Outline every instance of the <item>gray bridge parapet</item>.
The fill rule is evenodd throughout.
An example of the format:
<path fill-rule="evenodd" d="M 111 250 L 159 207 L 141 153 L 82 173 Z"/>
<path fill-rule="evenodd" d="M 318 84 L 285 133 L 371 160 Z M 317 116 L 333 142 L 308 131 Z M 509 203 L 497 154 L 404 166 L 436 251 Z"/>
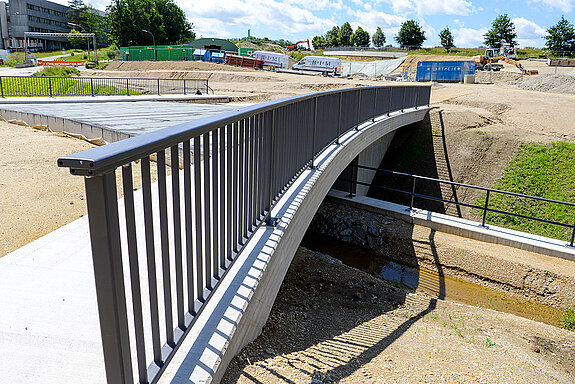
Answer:
<path fill-rule="evenodd" d="M 422 120 L 428 109 L 430 86 L 396 85 L 384 87 L 366 87 L 324 92 L 269 102 L 121 141 L 59 159 L 59 165 L 69 167 L 73 174 L 85 176 L 93 260 L 107 379 L 109 383 L 158 382 L 218 382 L 232 356 L 260 333 L 292 257 L 315 211 L 342 170 L 368 146 L 400 127 Z M 141 164 L 142 190 L 134 193 L 134 171 L 131 163 L 136 161 Z M 151 173 L 150 158 L 153 154 L 157 159 L 157 172 Z M 116 171 L 121 168 L 121 187 L 116 185 Z M 120 192 L 125 196 L 119 205 L 117 197 Z"/>

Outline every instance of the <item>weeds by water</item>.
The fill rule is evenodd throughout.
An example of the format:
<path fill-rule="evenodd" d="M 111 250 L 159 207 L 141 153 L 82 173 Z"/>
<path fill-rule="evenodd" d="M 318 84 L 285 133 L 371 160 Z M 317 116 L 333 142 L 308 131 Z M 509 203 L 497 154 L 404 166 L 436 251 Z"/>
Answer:
<path fill-rule="evenodd" d="M 575 331 L 575 307 L 570 307 L 572 308 L 567 308 L 564 313 L 560 323 L 562 328 L 572 331 Z"/>

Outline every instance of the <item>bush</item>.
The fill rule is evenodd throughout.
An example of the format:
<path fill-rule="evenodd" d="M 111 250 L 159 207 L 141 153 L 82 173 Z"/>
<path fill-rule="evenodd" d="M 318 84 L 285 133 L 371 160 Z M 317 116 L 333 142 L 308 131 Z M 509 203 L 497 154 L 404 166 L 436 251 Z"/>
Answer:
<path fill-rule="evenodd" d="M 42 70 L 31 75 L 37 77 L 64 77 L 79 76 L 80 72 L 77 68 L 71 67 L 52 66 L 48 66 Z"/>

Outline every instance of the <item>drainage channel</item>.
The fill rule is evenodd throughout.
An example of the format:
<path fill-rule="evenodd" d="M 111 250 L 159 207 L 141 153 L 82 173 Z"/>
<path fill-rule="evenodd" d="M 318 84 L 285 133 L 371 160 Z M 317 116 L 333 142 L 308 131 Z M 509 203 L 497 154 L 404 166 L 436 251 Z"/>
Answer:
<path fill-rule="evenodd" d="M 405 289 L 425 293 L 433 297 L 495 310 L 512 314 L 555 326 L 559 326 L 562 313 L 559 309 L 508 294 L 460 279 L 445 275 L 429 269 L 421 268 L 413 268 L 403 265 L 373 254 L 363 248 L 339 241 L 322 234 L 308 232 L 302 241 L 301 245 L 311 250 L 323 253 L 338 259 L 349 266 L 359 269 L 397 285 Z"/>

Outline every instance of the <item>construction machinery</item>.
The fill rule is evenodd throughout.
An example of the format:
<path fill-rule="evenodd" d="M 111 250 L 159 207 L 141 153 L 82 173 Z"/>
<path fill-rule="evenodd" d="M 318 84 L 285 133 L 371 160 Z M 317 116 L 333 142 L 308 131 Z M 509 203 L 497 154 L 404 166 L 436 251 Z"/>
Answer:
<path fill-rule="evenodd" d="M 293 50 L 298 49 L 298 45 L 301 43 L 306 43 L 307 45 L 307 50 L 310 51 L 311 51 L 311 47 L 308 39 L 303 41 L 299 41 L 297 42 L 293 45 L 288 46 L 284 49 L 287 51 L 289 51 Z"/>
<path fill-rule="evenodd" d="M 513 65 L 520 70 L 523 75 L 538 75 L 538 70 L 526 70 L 517 60 L 513 60 L 517 58 L 517 52 L 515 47 L 511 47 L 509 44 L 503 43 L 499 49 L 492 49 L 490 48 L 486 49 L 484 55 L 478 55 L 473 57 L 476 63 L 476 70 L 498 71 L 503 68 L 503 64 L 498 63 L 501 60 L 509 64 Z"/>

